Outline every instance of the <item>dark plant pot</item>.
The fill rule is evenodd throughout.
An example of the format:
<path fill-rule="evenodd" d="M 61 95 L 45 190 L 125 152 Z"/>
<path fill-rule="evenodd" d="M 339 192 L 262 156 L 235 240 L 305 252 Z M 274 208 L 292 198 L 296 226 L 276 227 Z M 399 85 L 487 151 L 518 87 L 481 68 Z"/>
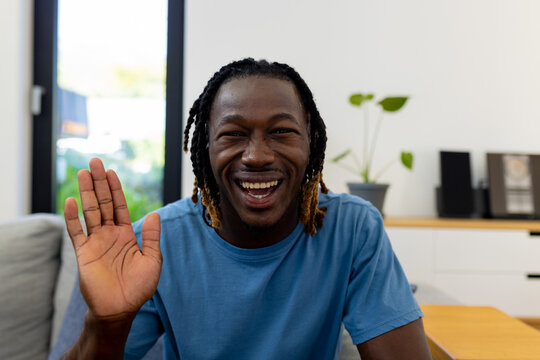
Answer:
<path fill-rule="evenodd" d="M 347 183 L 350 194 L 358 196 L 370 202 L 378 209 L 381 214 L 384 214 L 383 209 L 386 192 L 390 184 L 366 183 Z"/>

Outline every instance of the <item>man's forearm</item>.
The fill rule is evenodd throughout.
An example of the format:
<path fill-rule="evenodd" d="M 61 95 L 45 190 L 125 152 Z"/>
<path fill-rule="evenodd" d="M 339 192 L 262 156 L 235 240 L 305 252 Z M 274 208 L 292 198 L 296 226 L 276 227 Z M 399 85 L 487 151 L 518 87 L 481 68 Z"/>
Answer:
<path fill-rule="evenodd" d="M 75 344 L 62 356 L 61 360 L 88 359 L 123 359 L 124 349 L 131 326 L 136 314 L 128 314 L 120 318 L 102 319 L 95 318 L 90 311 L 86 313 L 84 327 L 79 338 Z"/>
<path fill-rule="evenodd" d="M 368 360 L 373 359 L 395 359 L 404 360 L 402 359 L 427 360 L 432 359 L 425 335 L 422 318 L 413 321 L 408 324 L 390 331 L 357 346 L 362 359 Z"/>

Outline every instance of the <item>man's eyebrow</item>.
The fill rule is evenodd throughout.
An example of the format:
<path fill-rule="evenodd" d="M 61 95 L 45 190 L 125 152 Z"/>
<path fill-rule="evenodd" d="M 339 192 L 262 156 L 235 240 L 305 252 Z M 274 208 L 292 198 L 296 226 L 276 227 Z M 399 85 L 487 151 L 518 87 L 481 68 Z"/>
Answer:
<path fill-rule="evenodd" d="M 233 121 L 245 121 L 246 119 L 242 116 L 238 114 L 230 114 L 232 115 L 227 115 L 223 117 L 219 120 L 218 125 L 223 125 Z M 290 113 L 286 113 L 282 112 L 284 113 L 277 113 L 273 115 L 268 119 L 272 121 L 273 121 L 281 119 L 288 119 L 293 121 L 297 124 L 300 125 L 297 118 L 291 114 Z"/>
<path fill-rule="evenodd" d="M 245 121 L 245 118 L 240 115 L 234 114 L 230 115 L 227 115 L 223 117 L 219 120 L 218 125 L 223 125 L 229 122 L 238 120 L 241 121 Z"/>
<path fill-rule="evenodd" d="M 297 118 L 291 114 L 289 113 L 278 113 L 270 117 L 270 120 L 287 119 L 291 120 L 297 124 L 298 125 L 300 125 Z"/>

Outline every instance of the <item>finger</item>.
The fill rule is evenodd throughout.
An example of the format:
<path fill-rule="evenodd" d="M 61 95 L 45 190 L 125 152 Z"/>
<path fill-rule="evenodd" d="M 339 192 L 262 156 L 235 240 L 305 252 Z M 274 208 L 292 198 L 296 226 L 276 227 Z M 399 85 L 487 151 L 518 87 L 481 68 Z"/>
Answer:
<path fill-rule="evenodd" d="M 160 243 L 160 215 L 157 213 L 149 213 L 146 217 L 142 225 L 141 231 L 142 241 L 142 252 L 144 256 L 151 256 L 161 261 L 161 255 L 159 241 Z"/>
<path fill-rule="evenodd" d="M 79 186 L 79 190 L 81 198 L 83 213 L 88 231 L 88 235 L 90 235 L 101 227 L 101 214 L 95 193 L 92 178 L 90 172 L 84 169 L 79 171 L 77 175 Z"/>
<path fill-rule="evenodd" d="M 102 161 L 96 158 L 92 158 L 89 163 L 92 179 L 93 180 L 94 190 L 100 209 L 102 225 L 114 225 L 114 219 L 113 202 L 106 174 Z"/>
<path fill-rule="evenodd" d="M 106 174 L 108 183 L 110 187 L 113 201 L 114 213 L 117 224 L 122 225 L 131 225 L 130 215 L 128 209 L 126 200 L 122 188 L 121 183 L 116 173 L 112 170 L 108 170 Z"/>
<path fill-rule="evenodd" d="M 76 200 L 71 197 L 66 199 L 64 209 L 64 216 L 67 230 L 76 251 L 81 245 L 85 243 L 87 238 L 84 234 L 78 215 L 78 208 Z"/>

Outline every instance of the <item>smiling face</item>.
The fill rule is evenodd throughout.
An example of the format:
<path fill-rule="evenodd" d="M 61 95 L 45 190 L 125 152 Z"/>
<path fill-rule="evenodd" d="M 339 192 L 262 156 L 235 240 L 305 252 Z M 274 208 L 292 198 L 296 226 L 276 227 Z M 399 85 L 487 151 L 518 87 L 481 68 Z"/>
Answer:
<path fill-rule="evenodd" d="M 242 231 L 238 227 L 260 230 L 278 229 L 276 236 L 286 236 L 298 224 L 298 205 L 299 193 L 309 159 L 309 134 L 305 112 L 295 86 L 291 82 L 274 78 L 259 76 L 251 76 L 230 80 L 221 86 L 217 93 L 211 108 L 209 123 L 209 153 L 212 170 L 221 195 L 220 206 L 223 217 L 223 232 L 233 235 Z"/>

